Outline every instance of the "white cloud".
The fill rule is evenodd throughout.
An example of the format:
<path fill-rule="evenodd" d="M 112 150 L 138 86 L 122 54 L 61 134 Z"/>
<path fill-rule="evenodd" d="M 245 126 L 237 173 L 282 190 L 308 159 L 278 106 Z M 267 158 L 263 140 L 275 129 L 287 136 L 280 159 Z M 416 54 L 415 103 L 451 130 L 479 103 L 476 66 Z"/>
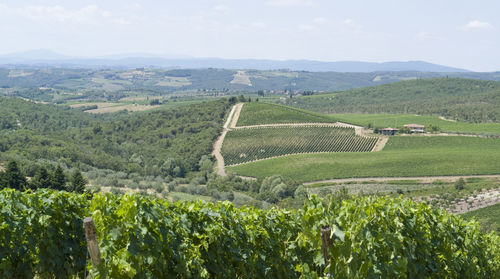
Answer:
<path fill-rule="evenodd" d="M 321 17 L 317 17 L 313 19 L 313 22 L 317 24 L 323 24 L 328 22 L 329 21 L 325 18 Z"/>
<path fill-rule="evenodd" d="M 316 28 L 316 26 L 308 24 L 302 24 L 298 26 L 299 30 L 304 31 L 308 31 L 315 30 Z"/>
<path fill-rule="evenodd" d="M 362 31 L 360 30 L 364 27 L 358 23 L 354 20 L 349 18 L 350 19 L 345 19 L 342 23 L 343 25 L 352 31 Z"/>
<path fill-rule="evenodd" d="M 418 41 L 442 41 L 446 40 L 445 38 L 437 36 L 428 32 L 423 31 L 416 34 L 415 37 Z"/>
<path fill-rule="evenodd" d="M 266 3 L 271 6 L 308 6 L 312 5 L 313 1 L 314 0 L 267 0 L 267 2 Z"/>
<path fill-rule="evenodd" d="M 265 23 L 261 22 L 252 22 L 251 25 L 251 27 L 258 28 L 265 28 L 268 26 Z"/>
<path fill-rule="evenodd" d="M 132 3 L 125 6 L 128 9 L 134 11 L 140 11 L 144 10 L 144 7 L 140 4 L 136 2 L 134 3 Z"/>
<path fill-rule="evenodd" d="M 18 13 L 23 16 L 33 19 L 54 20 L 59 22 L 88 23 L 93 23 L 98 18 L 107 18 L 111 16 L 111 12 L 101 10 L 98 6 L 94 5 L 89 5 L 77 10 L 69 10 L 61 6 L 55 5 L 57 6 L 29 6 L 22 8 L 18 9 Z"/>
<path fill-rule="evenodd" d="M 493 27 L 490 23 L 482 21 L 476 20 L 471 20 L 473 21 L 469 21 L 465 26 L 464 24 L 464 29 L 468 30 L 477 29 L 492 29 Z"/>
<path fill-rule="evenodd" d="M 232 24 L 228 26 L 227 26 L 226 30 L 230 32 L 241 31 L 246 28 L 243 28 L 245 27 L 239 24 Z"/>
<path fill-rule="evenodd" d="M 102 9 L 96 5 L 89 5 L 76 9 L 68 9 L 62 6 L 56 5 L 52 6 L 28 6 L 15 9 L 15 13 L 20 16 L 39 21 L 47 21 L 45 22 L 55 21 L 60 23 L 75 24 L 85 24 L 89 25 L 100 24 L 104 22 L 120 25 L 127 25 L 132 24 L 131 20 L 123 17 L 117 17 L 110 11 Z"/>
<path fill-rule="evenodd" d="M 118 18 L 111 21 L 114 23 L 120 25 L 129 25 L 133 23 L 128 20 L 124 18 Z"/>
<path fill-rule="evenodd" d="M 230 8 L 225 5 L 221 4 L 219 5 L 217 5 L 212 8 L 214 11 L 219 12 L 226 13 L 230 11 Z"/>

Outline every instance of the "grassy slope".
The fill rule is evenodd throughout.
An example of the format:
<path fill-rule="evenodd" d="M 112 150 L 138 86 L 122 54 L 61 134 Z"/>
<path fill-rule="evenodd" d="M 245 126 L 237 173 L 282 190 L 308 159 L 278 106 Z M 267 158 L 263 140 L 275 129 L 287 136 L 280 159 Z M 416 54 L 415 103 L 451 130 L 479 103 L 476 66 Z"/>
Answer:
<path fill-rule="evenodd" d="M 388 177 L 454 175 L 491 174 L 500 174 L 500 140 L 496 139 L 461 137 L 392 137 L 382 152 L 360 153 L 348 153 L 306 154 L 294 155 L 261 161 L 228 168 L 230 170 L 242 175 L 262 178 L 276 174 L 302 182 L 338 178 L 363 177 Z"/>
<path fill-rule="evenodd" d="M 440 127 L 443 132 L 465 133 L 486 134 L 500 135 L 500 123 L 477 123 L 455 122 L 440 119 L 436 116 L 431 116 L 408 114 L 354 114 L 348 113 L 346 114 L 337 114 L 331 115 L 336 119 L 342 122 L 365 126 L 371 123 L 373 127 L 393 127 L 400 128 L 405 124 L 415 123 L 428 126 L 433 125 Z"/>
<path fill-rule="evenodd" d="M 491 206 L 480 209 L 466 213 L 462 215 L 465 219 L 470 219 L 474 218 L 480 222 L 481 226 L 484 231 L 488 231 L 493 230 L 500 234 L 500 203 L 495 205 Z"/>
<path fill-rule="evenodd" d="M 237 125 L 242 126 L 263 124 L 292 123 L 296 123 L 329 122 L 336 122 L 333 118 L 329 116 L 290 107 L 273 104 L 257 102 L 253 102 L 251 103 L 247 103 L 243 106 Z"/>

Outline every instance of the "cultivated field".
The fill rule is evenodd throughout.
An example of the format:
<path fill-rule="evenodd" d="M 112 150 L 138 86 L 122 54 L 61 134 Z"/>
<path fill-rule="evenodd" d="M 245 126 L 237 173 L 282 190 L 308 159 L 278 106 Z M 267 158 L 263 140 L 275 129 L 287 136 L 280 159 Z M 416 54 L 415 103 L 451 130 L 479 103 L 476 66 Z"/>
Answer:
<path fill-rule="evenodd" d="M 248 86 L 252 86 L 251 79 L 250 81 L 250 76 L 245 73 L 245 71 L 237 71 L 237 73 L 233 75 L 234 77 L 232 81 L 229 83 L 234 84 L 240 84 Z"/>
<path fill-rule="evenodd" d="M 94 114 L 110 113 L 119 111 L 126 110 L 130 112 L 142 111 L 149 110 L 160 107 L 160 106 L 139 105 L 133 104 L 126 104 L 122 105 L 116 106 L 111 106 L 100 108 L 89 110 L 86 111 L 86 112 Z"/>
<path fill-rule="evenodd" d="M 430 137 L 390 137 L 385 149 L 379 152 L 359 153 L 345 153 L 301 154 L 265 160 L 227 168 L 240 175 L 261 178 L 277 174 L 302 182 L 315 181 L 338 178 L 369 177 L 399 177 L 455 175 L 492 174 L 500 174 L 500 140 L 489 138 L 451 137 L 442 136 Z"/>
<path fill-rule="evenodd" d="M 370 152 L 379 138 L 371 137 L 363 137 L 356 135 L 354 128 L 338 127 L 325 127 L 311 126 L 287 127 L 279 126 L 277 127 L 264 127 L 232 130 L 228 132 L 223 144 L 222 153 L 225 163 L 228 165 L 238 164 L 261 159 L 291 154 L 314 152 Z"/>

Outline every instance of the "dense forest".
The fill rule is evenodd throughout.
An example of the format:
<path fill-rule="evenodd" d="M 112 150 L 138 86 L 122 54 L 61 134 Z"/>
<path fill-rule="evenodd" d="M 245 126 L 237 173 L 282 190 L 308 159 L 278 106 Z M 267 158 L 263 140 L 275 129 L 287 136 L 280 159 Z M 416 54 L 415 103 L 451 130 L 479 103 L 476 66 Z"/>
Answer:
<path fill-rule="evenodd" d="M 182 177 L 187 173 L 198 170 L 201 157 L 210 154 L 213 142 L 220 132 L 225 115 L 234 99 L 230 101 L 223 99 L 170 109 L 162 109 L 145 113 L 131 114 L 117 114 L 113 116 L 95 117 L 76 110 L 72 110 L 50 105 L 39 104 L 14 98 L 0 98 L 0 105 L 2 109 L 0 116 L 0 150 L 4 161 L 13 158 L 32 160 L 45 159 L 62 163 L 68 166 L 83 164 L 102 169 L 110 169 L 129 173 L 134 172 L 143 175 L 160 175 Z"/>
<path fill-rule="evenodd" d="M 500 83 L 492 81 L 487 81 L 453 78 L 440 78 L 438 79 L 420 79 L 401 82 L 334 93 L 300 97 L 283 101 L 288 105 L 324 113 L 407 113 L 427 115 L 438 115 L 455 120 L 478 123 L 489 122 L 500 122 Z"/>

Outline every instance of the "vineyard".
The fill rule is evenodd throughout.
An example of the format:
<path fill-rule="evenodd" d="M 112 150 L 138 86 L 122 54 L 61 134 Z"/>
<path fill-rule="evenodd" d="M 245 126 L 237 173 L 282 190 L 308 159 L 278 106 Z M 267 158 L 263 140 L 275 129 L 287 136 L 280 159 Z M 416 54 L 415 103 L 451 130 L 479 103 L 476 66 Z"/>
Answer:
<path fill-rule="evenodd" d="M 422 203 L 418 204 L 401 198 L 369 197 L 327 202 L 315 196 L 311 197 L 300 211 L 275 209 L 261 210 L 248 207 L 236 208 L 230 203 L 184 202 L 172 202 L 135 195 L 96 194 L 92 196 L 45 190 L 32 193 L 5 189 L 0 192 L 0 278 L 54 278 L 83 277 L 86 272 L 93 278 L 315 278 L 329 274 L 334 278 L 500 278 L 500 239 L 498 235 L 481 233 L 477 222 L 469 221 Z M 101 258 L 100 264 L 95 268 L 86 257 L 86 244 L 81 221 L 89 215 L 94 219 Z M 326 238 L 326 251 L 322 249 L 321 229 L 329 226 L 331 232 Z M 326 265 L 323 250 L 329 258 Z"/>
<path fill-rule="evenodd" d="M 259 125 L 264 124 L 274 124 L 297 123 L 332 123 L 337 121 L 327 115 L 281 105 L 267 103 L 253 102 L 251 103 L 245 103 L 242 109 L 237 125 L 240 126 Z"/>
<path fill-rule="evenodd" d="M 391 138 L 381 152 L 333 153 L 311 154 L 300 154 L 249 163 L 231 167 L 228 169 L 242 176 L 250 176 L 263 179 L 274 174 L 279 174 L 286 178 L 301 182 L 306 182 L 339 178 L 368 177 L 402 177 L 425 176 L 462 175 L 482 175 L 499 174 L 500 164 L 500 140 L 493 138 L 482 138 L 451 136 L 435 136 L 431 137 L 419 136 L 414 137 L 396 136 Z"/>
<path fill-rule="evenodd" d="M 232 130 L 228 132 L 224 141 L 222 148 L 222 152 L 226 165 L 231 165 L 284 155 L 300 153 L 325 152 L 366 152 L 371 151 L 379 138 L 374 138 L 358 136 L 353 128 L 324 126 L 300 126 L 298 127 L 264 127 Z"/>

